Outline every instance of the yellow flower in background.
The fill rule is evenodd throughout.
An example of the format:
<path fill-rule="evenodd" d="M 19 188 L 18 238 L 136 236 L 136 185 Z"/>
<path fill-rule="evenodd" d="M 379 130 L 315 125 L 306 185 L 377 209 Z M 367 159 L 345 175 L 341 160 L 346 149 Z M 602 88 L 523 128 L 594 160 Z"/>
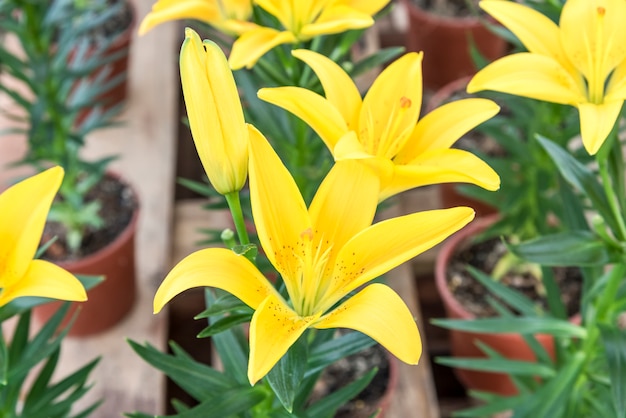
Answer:
<path fill-rule="evenodd" d="M 308 328 L 348 328 L 367 334 L 404 362 L 416 364 L 421 356 L 421 341 L 413 316 L 400 297 L 387 285 L 367 283 L 420 253 L 432 247 L 471 221 L 474 215 L 473 210 L 465 207 L 428 211 L 395 218 L 371 225 L 377 207 L 379 182 L 377 176 L 366 165 L 351 161 L 344 161 L 335 165 L 323 182 L 308 209 L 293 179 L 265 138 L 250 125 L 250 195 L 254 219 L 261 245 L 269 260 L 282 276 L 290 300 L 285 300 L 249 260 L 227 249 L 211 248 L 200 250 L 186 257 L 168 274 L 155 295 L 154 308 L 157 313 L 171 299 L 186 289 L 201 286 L 217 287 L 231 293 L 255 310 L 250 327 L 250 357 L 247 376 L 252 384 L 263 378 L 304 332 Z M 345 301 L 344 298 L 353 291 L 357 292 Z"/>
<path fill-rule="evenodd" d="M 48 261 L 34 259 L 39 245 L 49 209 L 62 181 L 64 173 L 62 167 L 54 167 L 20 182 L 0 194 L 0 307 L 17 298 L 28 296 L 44 297 L 62 300 L 83 301 L 87 299 L 86 292 L 79 280 L 69 272 Z"/>
<path fill-rule="evenodd" d="M 361 159 L 376 167 L 381 179 L 381 200 L 405 190 L 424 185 L 448 182 L 466 182 L 476 184 L 489 190 L 499 189 L 499 177 L 485 162 L 468 151 L 450 148 L 460 137 L 498 112 L 499 108 L 494 102 L 484 99 L 465 99 L 444 105 L 419 120 L 422 97 L 421 53 L 409 53 L 394 62 L 379 75 L 363 100 L 351 78 L 342 68 L 323 55 L 307 50 L 294 50 L 293 54 L 308 64 L 318 76 L 324 89 L 326 98 L 304 88 L 294 87 L 263 88 L 257 93 L 261 99 L 282 107 L 302 119 L 317 132 L 337 160 Z"/>
<path fill-rule="evenodd" d="M 252 16 L 252 0 L 158 0 L 153 6 L 151 11 L 142 21 L 139 28 L 139 35 L 144 34 L 159 24 L 170 21 L 182 19 L 192 19 L 201 21 L 213 26 L 226 33 L 233 35 L 238 35 L 256 26 L 247 20 Z"/>
<path fill-rule="evenodd" d="M 248 154 L 248 135 L 241 104 L 234 79 L 222 50 L 214 43 L 205 39 L 204 44 L 197 33 L 187 27 L 180 55 L 180 65 L 182 88 L 190 126 L 194 142 L 205 171 L 213 187 L 223 195 L 241 190 L 247 180 Z"/>
<path fill-rule="evenodd" d="M 555 103 L 571 105 L 579 109 L 582 141 L 587 151 L 593 156 L 598 151 L 615 124 L 626 96 L 626 26 L 623 21 L 626 16 L 626 0 L 568 0 L 563 7 L 558 27 L 552 20 L 533 9 L 511 1 L 493 0 L 484 0 L 479 5 L 516 35 L 528 51 L 504 57 L 492 63 L 476 74 L 468 86 L 468 91 L 493 90 Z"/>
<path fill-rule="evenodd" d="M 374 24 L 372 16 L 388 4 L 389 0 L 257 0 L 253 2 L 280 21 L 282 29 L 259 26 L 242 34 L 234 43 L 229 59 L 230 66 L 234 70 L 244 67 L 251 68 L 267 52 L 278 45 L 306 41 L 318 36 L 341 33 L 348 30 L 366 28 Z"/>

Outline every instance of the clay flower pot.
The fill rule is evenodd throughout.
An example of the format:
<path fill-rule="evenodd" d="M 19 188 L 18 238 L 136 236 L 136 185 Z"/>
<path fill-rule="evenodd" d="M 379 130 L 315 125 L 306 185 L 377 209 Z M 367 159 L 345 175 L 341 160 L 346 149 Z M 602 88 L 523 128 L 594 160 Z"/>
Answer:
<path fill-rule="evenodd" d="M 77 275 L 104 276 L 104 281 L 88 291 L 88 301 L 80 303 L 73 303 L 67 315 L 67 319 L 62 326 L 78 311 L 78 315 L 69 332 L 70 336 L 85 336 L 103 332 L 117 324 L 127 316 L 133 308 L 136 296 L 135 238 L 138 224 L 139 212 L 139 206 L 138 201 L 136 207 L 128 224 L 118 236 L 106 246 L 95 252 L 77 260 L 55 262 L 60 266 Z M 34 308 L 34 315 L 37 321 L 43 322 L 50 318 L 59 307 L 62 302 L 55 301 Z M 135 202 L 138 194 L 131 188 Z"/>
<path fill-rule="evenodd" d="M 466 310 L 454 296 L 447 285 L 447 266 L 451 258 L 467 241 L 492 224 L 497 220 L 497 215 L 484 218 L 478 218 L 466 227 L 448 239 L 443 245 L 437 256 L 435 264 L 435 278 L 437 288 L 443 302 L 446 313 L 450 319 L 474 319 L 474 315 Z M 531 361 L 536 361 L 534 353 L 519 334 L 487 334 L 473 333 L 455 330 L 450 330 L 450 340 L 451 354 L 455 357 L 486 357 L 484 353 L 476 346 L 475 342 L 479 341 L 494 349 L 508 359 Z M 467 389 L 491 392 L 506 396 L 516 394 L 517 390 L 510 378 L 505 374 L 459 369 L 455 369 L 455 373 L 460 381 Z M 554 342 L 552 336 L 539 334 L 534 336 L 546 350 L 554 358 Z"/>
<path fill-rule="evenodd" d="M 402 0 L 409 17 L 409 25 L 406 35 L 406 46 L 408 51 L 424 51 L 423 70 L 424 87 L 435 90 L 460 77 L 474 74 L 477 70 L 470 53 L 470 46 L 472 41 L 486 59 L 491 61 L 504 55 L 507 45 L 505 41 L 487 29 L 480 20 L 474 17 L 460 17 L 456 18 L 440 16 L 418 7 L 413 0 Z"/>

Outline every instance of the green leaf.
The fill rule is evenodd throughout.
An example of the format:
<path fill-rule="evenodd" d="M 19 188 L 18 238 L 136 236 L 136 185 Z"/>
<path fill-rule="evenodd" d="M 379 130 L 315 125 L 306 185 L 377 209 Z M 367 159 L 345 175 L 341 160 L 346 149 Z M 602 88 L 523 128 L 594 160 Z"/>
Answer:
<path fill-rule="evenodd" d="M 305 376 L 309 376 L 322 370 L 326 367 L 334 362 L 350 355 L 355 354 L 375 345 L 376 341 L 364 334 L 359 332 L 350 332 L 318 345 L 314 345 L 310 352 L 308 361 L 307 370 Z"/>
<path fill-rule="evenodd" d="M 522 293 L 504 285 L 498 281 L 495 280 L 483 272 L 469 265 L 468 264 L 467 268 L 471 275 L 493 294 L 500 298 L 512 308 L 516 310 L 520 313 L 529 316 L 537 316 L 539 312 L 536 304 Z"/>
<path fill-rule="evenodd" d="M 603 241 L 589 231 L 568 231 L 549 235 L 530 240 L 519 244 L 507 244 L 508 248 L 517 256 L 531 262 L 537 263 L 546 266 L 591 266 L 606 265 L 614 259 Z"/>
<path fill-rule="evenodd" d="M 370 55 L 356 63 L 355 64 L 350 74 L 352 78 L 364 73 L 373 68 L 386 64 L 402 54 L 406 48 L 403 47 L 390 47 L 378 51 Z"/>
<path fill-rule="evenodd" d="M 357 380 L 345 386 L 313 404 L 306 411 L 307 416 L 312 417 L 332 417 L 338 408 L 343 405 L 356 396 L 364 389 L 368 386 L 378 371 L 377 369 L 373 369 Z"/>
<path fill-rule="evenodd" d="M 223 332 L 237 325 L 250 322 L 252 317 L 253 312 L 246 312 L 242 313 L 236 312 L 223 317 L 212 323 L 207 327 L 200 332 L 197 337 L 200 338 L 212 337 L 213 336 Z"/>
<path fill-rule="evenodd" d="M 613 216 L 607 199 L 604 193 L 603 189 L 596 176 L 591 170 L 582 164 L 564 149 L 560 146 L 552 141 L 540 135 L 536 135 L 536 138 L 548 153 L 566 181 L 583 193 L 591 202 L 593 206 L 601 215 L 614 231 L 619 230 Z"/>
<path fill-rule="evenodd" d="M 247 309 L 251 311 L 251 309 L 238 298 L 230 294 L 225 294 L 216 300 L 205 310 L 201 313 L 195 316 L 194 319 L 200 319 L 207 318 L 211 316 L 221 315 L 227 313 L 231 312 L 238 309 Z"/>
<path fill-rule="evenodd" d="M 616 327 L 603 324 L 599 324 L 602 341 L 604 345 L 611 383 L 611 390 L 615 412 L 617 418 L 622 418 L 626 417 L 626 398 L 624 395 L 626 392 L 626 331 L 620 329 Z"/>
<path fill-rule="evenodd" d="M 283 406 L 287 411 L 292 412 L 295 398 L 303 378 L 307 362 L 307 345 L 305 340 L 307 333 L 302 337 L 300 337 L 296 343 L 291 346 L 287 352 L 271 370 L 267 375 L 266 379 L 275 394 Z"/>
<path fill-rule="evenodd" d="M 498 373 L 502 373 L 524 376 L 553 377 L 556 373 L 554 369 L 545 365 L 534 362 L 504 359 L 490 358 L 448 358 L 440 357 L 435 359 L 436 363 L 452 367 Z"/>
<path fill-rule="evenodd" d="M 467 320 L 451 319 L 434 319 L 430 321 L 434 324 L 446 328 L 470 332 L 485 333 L 505 333 L 528 334 L 539 334 L 537 333 L 549 334 L 556 337 L 572 338 L 586 338 L 587 332 L 585 328 L 578 326 L 567 321 L 553 318 L 533 317 L 534 318 L 522 317 L 517 317 L 513 318 L 484 318 Z"/>
<path fill-rule="evenodd" d="M 228 376 L 204 364 L 195 361 L 189 356 L 174 356 L 161 352 L 154 347 L 147 343 L 143 346 L 131 340 L 127 340 L 131 347 L 142 359 L 157 369 L 161 371 L 193 397 L 198 400 L 201 400 L 213 397 L 217 393 L 222 392 L 235 386 L 236 382 Z"/>

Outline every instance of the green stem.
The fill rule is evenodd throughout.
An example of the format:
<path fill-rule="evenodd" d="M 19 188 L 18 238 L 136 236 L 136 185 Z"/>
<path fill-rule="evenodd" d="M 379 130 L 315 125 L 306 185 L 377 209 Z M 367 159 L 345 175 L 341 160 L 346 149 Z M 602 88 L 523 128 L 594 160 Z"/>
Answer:
<path fill-rule="evenodd" d="M 245 218 L 242 209 L 239 194 L 239 192 L 232 192 L 225 195 L 235 226 L 239 239 L 240 245 L 246 245 L 250 243 L 250 240 L 247 231 L 245 223 Z"/>
<path fill-rule="evenodd" d="M 618 231 L 614 231 L 620 241 L 626 241 L 626 224 L 622 215 L 619 203 L 614 192 L 610 174 L 609 173 L 607 159 L 598 159 L 599 170 L 602 180 L 602 185 L 610 207 L 611 211 L 619 229 Z"/>
<path fill-rule="evenodd" d="M 609 313 L 612 302 L 615 298 L 620 285 L 626 273 L 626 264 L 620 263 L 615 265 L 609 274 L 606 286 L 601 295 L 599 296 L 596 308 L 596 322 L 605 322 L 609 319 L 607 317 Z"/>

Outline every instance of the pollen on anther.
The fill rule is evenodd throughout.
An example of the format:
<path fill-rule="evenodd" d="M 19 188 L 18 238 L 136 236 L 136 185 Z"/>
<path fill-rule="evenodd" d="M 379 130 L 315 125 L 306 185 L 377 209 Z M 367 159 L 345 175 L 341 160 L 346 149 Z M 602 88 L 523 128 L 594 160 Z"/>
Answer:
<path fill-rule="evenodd" d="M 400 107 L 404 109 L 411 107 L 412 103 L 411 99 L 407 97 L 403 96 L 400 99 Z"/>
<path fill-rule="evenodd" d="M 607 10 L 603 7 L 597 7 L 597 9 L 598 15 L 603 16 L 605 15 L 606 11 Z"/>

